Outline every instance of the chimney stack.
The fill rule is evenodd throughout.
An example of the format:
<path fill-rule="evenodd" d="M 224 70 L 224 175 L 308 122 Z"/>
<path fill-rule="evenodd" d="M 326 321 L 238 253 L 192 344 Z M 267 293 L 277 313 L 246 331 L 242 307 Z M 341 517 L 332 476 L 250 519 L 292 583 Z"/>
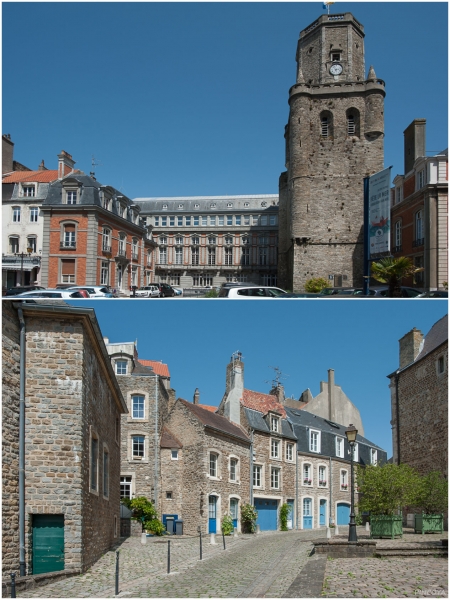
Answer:
<path fill-rule="evenodd" d="M 242 354 L 239 352 L 232 355 L 230 362 L 227 366 L 226 377 L 226 385 L 224 409 L 224 416 L 226 417 L 232 422 L 240 425 L 240 401 L 242 397 L 244 388 L 244 364 L 242 361 Z"/>
<path fill-rule="evenodd" d="M 38 167 L 38 171 L 41 171 L 48 170 L 44 163 L 44 158 L 39 165 Z"/>
<path fill-rule="evenodd" d="M 73 171 L 73 169 L 75 162 L 70 154 L 63 150 L 58 156 L 59 161 L 58 162 L 58 179 L 61 179 Z"/>
<path fill-rule="evenodd" d="M 334 370 L 329 368 L 328 373 L 328 419 L 334 422 L 336 420 L 335 413 L 335 387 Z"/>
<path fill-rule="evenodd" d="M 399 367 L 401 369 L 414 362 L 420 351 L 422 342 L 424 337 L 421 331 L 414 328 L 399 340 Z"/>
<path fill-rule="evenodd" d="M 199 390 L 200 389 L 196 388 L 194 394 L 193 400 L 193 404 L 199 404 L 199 396 L 200 398 Z"/>

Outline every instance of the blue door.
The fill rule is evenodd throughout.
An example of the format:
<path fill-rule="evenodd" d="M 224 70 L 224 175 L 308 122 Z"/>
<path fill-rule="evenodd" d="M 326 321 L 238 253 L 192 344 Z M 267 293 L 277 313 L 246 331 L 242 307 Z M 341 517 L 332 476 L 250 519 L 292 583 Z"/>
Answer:
<path fill-rule="evenodd" d="M 216 526 L 217 504 L 217 497 L 213 495 L 209 496 L 209 523 L 208 532 L 211 533 L 216 533 Z"/>
<path fill-rule="evenodd" d="M 350 520 L 350 505 L 342 503 L 338 503 L 337 506 L 337 525 L 348 525 Z"/>
<path fill-rule="evenodd" d="M 294 500 L 289 500 L 288 498 L 287 503 L 290 507 L 290 512 L 288 516 L 287 525 L 288 529 L 293 529 L 294 515 Z"/>
<path fill-rule="evenodd" d="M 312 524 L 313 520 L 312 513 L 312 500 L 309 498 L 305 498 L 303 501 L 303 529 L 312 529 Z"/>
<path fill-rule="evenodd" d="M 233 526 L 236 530 L 237 529 L 238 525 L 238 500 L 234 498 L 233 498 L 231 499 L 230 500 L 230 512 L 233 522 Z"/>
<path fill-rule="evenodd" d="M 256 524 L 260 526 L 260 531 L 277 530 L 277 500 L 274 500 L 257 498 L 254 502 L 254 505 L 258 513 Z"/>
<path fill-rule="evenodd" d="M 320 502 L 320 519 L 319 523 L 321 527 L 326 525 L 326 506 L 327 502 L 325 499 L 321 499 Z"/>

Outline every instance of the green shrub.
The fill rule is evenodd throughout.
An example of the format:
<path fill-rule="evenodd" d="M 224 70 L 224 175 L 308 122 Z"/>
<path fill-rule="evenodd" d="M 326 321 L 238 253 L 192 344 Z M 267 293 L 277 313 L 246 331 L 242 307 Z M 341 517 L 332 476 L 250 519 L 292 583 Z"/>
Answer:
<path fill-rule="evenodd" d="M 283 531 L 288 531 L 287 522 L 290 514 L 292 510 L 292 506 L 289 504 L 285 503 L 281 505 L 280 510 L 280 518 L 281 530 Z"/>
<path fill-rule="evenodd" d="M 225 536 L 226 535 L 230 535 L 234 533 L 234 526 L 232 517 L 228 514 L 223 515 L 222 524 L 222 530 Z"/>
<path fill-rule="evenodd" d="M 357 466 L 357 480 L 360 497 L 358 508 L 360 512 L 369 512 L 374 515 L 394 515 L 403 507 L 411 504 L 419 482 L 419 477 L 416 471 L 407 464 L 385 464 L 379 465 Z"/>
<path fill-rule="evenodd" d="M 305 291 L 308 293 L 318 293 L 323 289 L 329 286 L 329 283 L 326 279 L 322 278 L 311 278 L 305 282 Z"/>
<path fill-rule="evenodd" d="M 258 515 L 257 511 L 253 505 L 247 503 L 242 505 L 241 506 L 241 519 L 244 532 L 249 533 L 254 533 L 256 530 L 256 520 Z"/>
<path fill-rule="evenodd" d="M 448 508 L 448 483 L 439 471 L 433 471 L 422 477 L 420 477 L 419 481 L 412 504 L 422 510 L 424 514 L 439 514 L 445 512 Z"/>
<path fill-rule="evenodd" d="M 217 298 L 219 293 L 218 292 L 215 288 L 213 288 L 206 293 L 204 297 L 207 298 Z"/>
<path fill-rule="evenodd" d="M 155 535 L 159 536 L 163 535 L 166 531 L 166 529 L 163 523 L 157 518 L 154 518 L 150 520 L 144 521 L 143 526 L 144 524 L 144 528 L 148 533 L 152 533 Z"/>

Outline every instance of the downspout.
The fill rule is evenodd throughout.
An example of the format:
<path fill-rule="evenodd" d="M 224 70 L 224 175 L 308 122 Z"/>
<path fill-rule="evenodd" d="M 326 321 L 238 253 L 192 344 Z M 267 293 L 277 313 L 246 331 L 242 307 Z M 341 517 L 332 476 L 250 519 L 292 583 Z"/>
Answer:
<path fill-rule="evenodd" d="M 159 417 L 158 392 L 159 384 L 158 375 L 155 375 L 155 384 L 156 389 L 155 394 L 155 451 L 154 477 L 155 506 L 155 507 L 158 512 L 158 471 L 159 449 Z"/>
<path fill-rule="evenodd" d="M 254 436 L 253 438 L 254 431 L 252 428 L 250 431 L 250 442 L 251 440 L 250 447 L 250 503 L 253 507 L 253 453 L 253 446 Z"/>
<path fill-rule="evenodd" d="M 18 315 L 20 326 L 20 390 L 19 413 L 19 570 L 20 576 L 26 576 L 25 549 L 25 384 L 26 362 L 26 337 L 25 322 L 22 309 L 18 307 Z"/>
<path fill-rule="evenodd" d="M 332 522 L 332 459 L 330 455 L 329 460 L 329 476 L 330 494 L 330 498 L 329 517 L 329 526 Z"/>
<path fill-rule="evenodd" d="M 395 382 L 396 404 L 396 420 L 397 454 L 397 464 L 400 465 L 400 440 L 399 407 L 398 387 L 399 385 L 399 370 L 397 370 L 395 374 Z"/>
<path fill-rule="evenodd" d="M 298 505 L 298 448 L 296 451 L 296 501 L 295 506 L 296 510 L 295 523 L 295 527 L 298 531 L 298 516 L 299 512 Z"/>

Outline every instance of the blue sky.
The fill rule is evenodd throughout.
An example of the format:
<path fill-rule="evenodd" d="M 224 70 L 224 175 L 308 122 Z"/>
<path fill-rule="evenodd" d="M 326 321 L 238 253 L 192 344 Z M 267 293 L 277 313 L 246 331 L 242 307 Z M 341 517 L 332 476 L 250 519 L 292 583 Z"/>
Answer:
<path fill-rule="evenodd" d="M 48 168 L 57 168 L 57 154 L 63 149 L 72 154 L 77 167 L 89 173 L 93 155 L 99 165 L 94 168 L 100 182 L 117 187 L 131 198 L 145 196 L 247 194 L 277 193 L 279 175 L 284 169 L 284 128 L 288 118 L 288 90 L 295 82 L 295 54 L 299 32 L 324 13 L 321 2 L 267 2 L 135 3 L 85 2 L 79 3 L 3 2 L 3 133 L 9 133 L 15 144 L 15 159 L 34 169 L 43 158 Z M 331 9 L 332 13 L 351 11 L 365 27 L 366 73 L 372 63 L 379 78 L 386 80 L 385 127 L 385 166 L 393 165 L 392 176 L 403 172 L 403 131 L 414 118 L 427 118 L 427 150 L 431 155 L 447 147 L 448 6 L 446 2 L 336 2 Z"/>
<path fill-rule="evenodd" d="M 196 387 L 200 389 L 200 403 L 218 405 L 224 393 L 226 366 L 233 352 L 242 351 L 245 368 L 245 388 L 268 394 L 275 375 L 273 367 L 281 369 L 286 395 L 297 398 L 309 387 L 313 395 L 319 394 L 320 381 L 326 381 L 328 369 L 335 369 L 335 381 L 360 410 L 367 438 L 392 453 L 390 418 L 390 392 L 386 376 L 398 368 L 398 340 L 415 326 L 425 334 L 447 311 L 447 301 L 434 300 L 295 300 L 289 301 L 165 300 L 106 300 L 72 301 L 73 305 L 94 307 L 103 334 L 112 342 L 137 341 L 140 359 L 160 360 L 169 365 L 172 386 L 178 396 L 191 401 Z"/>

